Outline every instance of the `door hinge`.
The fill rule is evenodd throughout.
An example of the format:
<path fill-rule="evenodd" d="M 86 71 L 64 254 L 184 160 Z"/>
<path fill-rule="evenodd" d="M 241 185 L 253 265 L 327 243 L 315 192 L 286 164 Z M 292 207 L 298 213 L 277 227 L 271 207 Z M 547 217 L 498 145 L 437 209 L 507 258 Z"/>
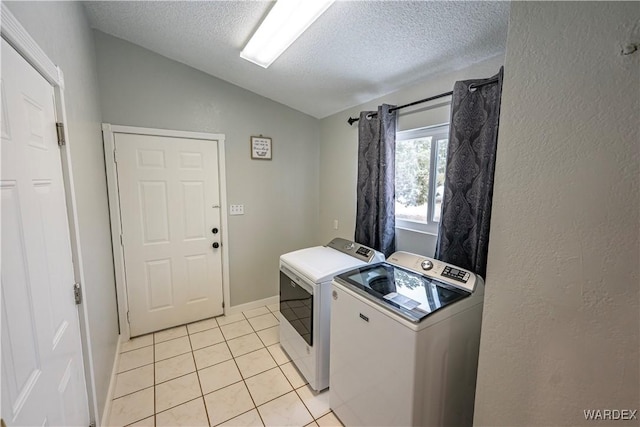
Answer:
<path fill-rule="evenodd" d="M 123 236 L 124 235 L 120 234 L 120 243 L 122 247 L 123 245 Z"/>
<path fill-rule="evenodd" d="M 58 145 L 60 146 L 64 146 L 66 141 L 65 140 L 65 135 L 64 124 L 61 122 L 56 122 L 56 130 Z"/>
<path fill-rule="evenodd" d="M 128 310 L 126 315 L 127 317 L 127 323 L 130 323 L 130 314 L 129 316 L 130 312 Z"/>
<path fill-rule="evenodd" d="M 82 295 L 80 283 L 75 283 L 73 287 L 74 296 L 75 304 L 78 305 L 82 303 Z"/>
<path fill-rule="evenodd" d="M 114 148 L 113 154 L 114 158 L 114 163 L 117 163 L 117 152 Z"/>
<path fill-rule="evenodd" d="M 222 301 L 222 306 L 223 310 L 225 307 L 225 303 L 226 302 Z"/>

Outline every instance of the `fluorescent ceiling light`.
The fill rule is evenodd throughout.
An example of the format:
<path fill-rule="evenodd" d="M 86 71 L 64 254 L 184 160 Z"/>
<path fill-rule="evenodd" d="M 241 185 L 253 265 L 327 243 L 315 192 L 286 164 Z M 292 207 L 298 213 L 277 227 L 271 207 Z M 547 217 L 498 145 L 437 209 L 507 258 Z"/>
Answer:
<path fill-rule="evenodd" d="M 269 67 L 307 28 L 332 5 L 335 0 L 278 0 L 240 54 L 241 57 L 265 68 Z"/>

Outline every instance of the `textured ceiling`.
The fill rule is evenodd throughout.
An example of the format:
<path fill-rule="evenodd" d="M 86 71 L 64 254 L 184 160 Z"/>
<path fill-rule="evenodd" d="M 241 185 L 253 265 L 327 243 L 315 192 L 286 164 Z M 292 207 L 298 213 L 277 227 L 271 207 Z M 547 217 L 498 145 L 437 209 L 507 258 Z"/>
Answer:
<path fill-rule="evenodd" d="M 461 68 L 504 52 L 508 24 L 509 2 L 387 1 L 337 1 L 281 56 L 267 70 L 240 58 L 239 53 L 271 7 L 271 2 L 255 1 L 92 1 L 84 3 L 91 26 L 101 31 L 123 39 L 318 118 L 324 117 L 381 96 L 422 80 L 432 75 Z"/>

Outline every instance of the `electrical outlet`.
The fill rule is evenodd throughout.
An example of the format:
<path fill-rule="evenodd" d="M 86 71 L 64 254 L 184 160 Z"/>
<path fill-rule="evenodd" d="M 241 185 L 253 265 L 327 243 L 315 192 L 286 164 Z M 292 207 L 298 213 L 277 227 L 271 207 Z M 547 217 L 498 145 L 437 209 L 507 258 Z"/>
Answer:
<path fill-rule="evenodd" d="M 339 228 L 339 223 L 337 219 L 334 219 L 333 225 L 333 229 L 336 230 L 340 229 Z"/>
<path fill-rule="evenodd" d="M 230 206 L 230 215 L 243 215 L 244 213 L 244 205 L 240 204 L 239 205 L 233 204 L 231 205 Z"/>

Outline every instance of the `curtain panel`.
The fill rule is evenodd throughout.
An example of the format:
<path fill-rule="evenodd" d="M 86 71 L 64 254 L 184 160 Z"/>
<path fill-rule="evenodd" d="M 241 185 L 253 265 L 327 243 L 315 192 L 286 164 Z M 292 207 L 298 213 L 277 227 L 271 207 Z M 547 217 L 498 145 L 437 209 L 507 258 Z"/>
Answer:
<path fill-rule="evenodd" d="M 367 111 L 360 113 L 359 128 L 357 194 L 357 205 L 355 235 L 354 241 L 373 248 L 383 253 L 387 257 L 395 251 L 395 140 L 397 113 L 388 111 L 394 106 L 384 104 L 378 108 L 377 112 Z"/>
<path fill-rule="evenodd" d="M 450 131 L 442 208 L 435 258 L 468 269 L 485 278 L 488 247 L 499 119 L 503 72 L 502 67 L 497 75 L 489 79 L 458 81 L 454 86 L 451 110 Z M 485 83 L 492 80 L 497 82 L 473 88 L 473 86 Z"/>

